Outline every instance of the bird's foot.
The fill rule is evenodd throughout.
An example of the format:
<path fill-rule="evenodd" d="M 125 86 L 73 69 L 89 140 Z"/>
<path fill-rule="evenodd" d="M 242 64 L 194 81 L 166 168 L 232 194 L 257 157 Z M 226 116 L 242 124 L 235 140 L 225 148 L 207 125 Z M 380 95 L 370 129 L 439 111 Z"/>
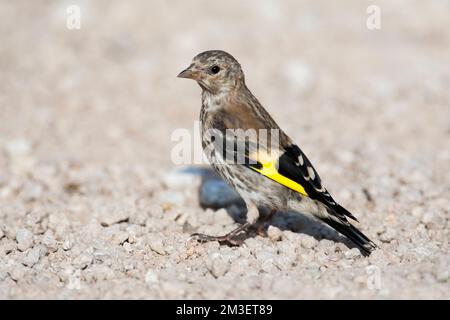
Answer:
<path fill-rule="evenodd" d="M 247 222 L 234 230 L 225 235 L 221 236 L 213 236 L 204 234 L 196 233 L 192 234 L 191 237 L 196 239 L 198 241 L 204 243 L 204 242 L 217 241 L 220 243 L 226 243 L 235 246 L 240 246 L 243 242 L 243 240 L 237 238 L 238 234 L 245 231 L 250 227 L 250 223 Z"/>
<path fill-rule="evenodd" d="M 228 234 L 221 236 L 214 236 L 203 234 L 197 233 L 195 233 L 191 235 L 191 237 L 196 239 L 198 242 L 202 243 L 214 241 L 218 241 L 220 243 L 224 243 L 229 244 L 233 246 L 239 246 L 244 242 L 241 240 L 237 239 L 232 236 Z"/>

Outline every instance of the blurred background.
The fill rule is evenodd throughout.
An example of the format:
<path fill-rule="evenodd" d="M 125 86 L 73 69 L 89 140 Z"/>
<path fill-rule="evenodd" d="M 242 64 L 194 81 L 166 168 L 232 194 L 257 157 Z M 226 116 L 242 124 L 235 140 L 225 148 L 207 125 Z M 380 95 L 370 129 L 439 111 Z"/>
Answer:
<path fill-rule="evenodd" d="M 171 133 L 179 127 L 192 131 L 200 109 L 200 88 L 193 82 L 176 78 L 196 54 L 209 49 L 222 49 L 235 56 L 244 68 L 247 85 L 291 137 L 303 148 L 336 198 L 360 212 L 361 221 L 370 220 L 364 187 L 376 201 L 370 209 L 373 226 L 389 222 L 396 231 L 401 229 L 400 215 L 410 216 L 415 206 L 425 206 L 436 198 L 437 221 L 432 219 L 439 230 L 433 233 L 443 243 L 438 252 L 448 247 L 448 233 L 440 227 L 448 225 L 448 194 L 450 183 L 450 2 L 445 0 L 377 1 L 356 0 L 340 1 L 146 1 L 90 0 L 50 1 L 0 0 L 0 199 L 3 234 L 12 239 L 26 213 L 41 205 L 75 223 L 72 230 L 89 222 L 97 207 L 127 197 L 138 196 L 160 204 L 173 196 L 155 197 L 167 172 L 175 167 L 170 158 L 172 146 Z M 381 29 L 371 30 L 367 26 L 369 5 L 377 5 L 381 10 Z M 67 29 L 68 9 L 72 4 L 80 7 L 81 29 Z"/>
<path fill-rule="evenodd" d="M 171 132 L 180 127 L 192 129 L 193 121 L 198 119 L 201 92 L 197 85 L 176 78 L 177 73 L 189 64 L 193 56 L 207 49 L 222 49 L 234 55 L 243 66 L 249 87 L 289 133 L 310 152 L 317 152 L 313 146 L 322 142 L 324 151 L 334 149 L 334 141 L 324 139 L 324 135 L 334 135 L 341 146 L 357 143 L 354 137 L 365 137 L 358 142 L 369 148 L 416 148 L 417 156 L 435 151 L 436 144 L 443 151 L 449 148 L 449 96 L 450 66 L 448 62 L 450 36 L 449 1 L 376 1 L 381 10 L 381 30 L 369 30 L 366 26 L 368 1 L 348 1 L 341 3 L 326 1 L 244 1 L 217 2 L 205 1 L 37 1 L 0 1 L 1 26 L 0 67 L 1 94 L 0 99 L 0 141 L 2 145 L 14 139 L 25 139 L 32 145 L 38 159 L 44 161 L 68 160 L 139 163 L 157 162 L 159 166 L 170 166 Z M 69 30 L 66 26 L 69 5 L 78 5 L 81 10 L 81 30 Z M 3 156 L 0 160 L 3 168 L 6 160 Z M 336 130 L 324 130 L 336 125 Z"/>

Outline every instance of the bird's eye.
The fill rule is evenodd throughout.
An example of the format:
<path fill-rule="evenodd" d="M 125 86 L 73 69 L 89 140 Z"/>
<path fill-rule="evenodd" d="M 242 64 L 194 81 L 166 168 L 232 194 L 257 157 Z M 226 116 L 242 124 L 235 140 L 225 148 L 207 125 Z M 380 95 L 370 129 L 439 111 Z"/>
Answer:
<path fill-rule="evenodd" d="M 216 65 L 212 66 L 210 70 L 212 74 L 216 74 L 220 71 L 220 67 Z"/>

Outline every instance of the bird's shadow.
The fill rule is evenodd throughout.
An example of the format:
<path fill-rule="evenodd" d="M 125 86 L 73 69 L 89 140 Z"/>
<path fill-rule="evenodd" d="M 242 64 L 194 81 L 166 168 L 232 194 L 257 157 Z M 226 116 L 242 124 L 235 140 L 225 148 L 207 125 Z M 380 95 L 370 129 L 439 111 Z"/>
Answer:
<path fill-rule="evenodd" d="M 201 185 L 199 191 L 200 206 L 205 209 L 208 208 L 216 209 L 224 208 L 234 221 L 241 224 L 246 221 L 246 208 L 245 203 L 241 197 L 225 183 L 217 173 L 211 169 L 206 167 L 189 167 L 184 169 L 193 174 L 201 175 Z M 356 245 L 333 229 L 321 222 L 316 220 L 304 213 L 293 211 L 284 212 L 280 211 L 275 214 L 272 219 L 266 222 L 264 226 L 265 232 L 270 225 L 277 227 L 283 231 L 288 230 L 297 233 L 305 234 L 313 237 L 318 241 L 325 239 L 345 244 L 348 248 L 353 248 L 357 247 Z M 206 184 L 216 183 L 220 184 L 220 188 L 216 188 L 214 192 L 226 194 L 235 193 L 235 197 L 228 197 L 230 201 L 219 205 L 206 201 L 202 201 L 205 197 L 205 193 L 209 192 Z M 242 236 L 241 241 L 250 237 L 254 237 L 257 233 L 249 232 Z"/>

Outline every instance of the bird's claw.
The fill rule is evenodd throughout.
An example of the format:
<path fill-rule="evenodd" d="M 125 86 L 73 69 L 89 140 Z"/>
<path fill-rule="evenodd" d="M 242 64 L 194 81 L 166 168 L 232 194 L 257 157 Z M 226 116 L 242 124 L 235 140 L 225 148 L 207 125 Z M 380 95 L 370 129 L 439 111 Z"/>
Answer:
<path fill-rule="evenodd" d="M 198 242 L 202 243 L 214 241 L 218 241 L 220 243 L 226 243 L 234 246 L 238 246 L 242 245 L 243 241 L 234 238 L 235 234 L 229 234 L 222 236 L 212 236 L 204 234 L 196 233 L 195 233 L 190 236 L 191 239 L 196 239 Z"/>

